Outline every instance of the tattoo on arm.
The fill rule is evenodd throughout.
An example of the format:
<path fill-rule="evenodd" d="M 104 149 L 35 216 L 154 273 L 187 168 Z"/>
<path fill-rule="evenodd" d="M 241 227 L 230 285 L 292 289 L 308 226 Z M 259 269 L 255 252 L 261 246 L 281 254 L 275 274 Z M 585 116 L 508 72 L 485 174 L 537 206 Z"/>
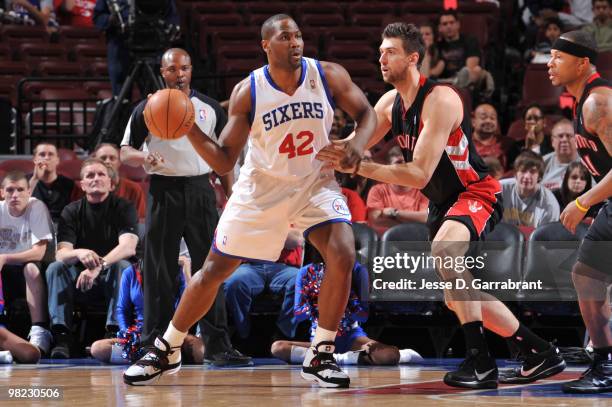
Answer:
<path fill-rule="evenodd" d="M 601 140 L 609 154 L 612 155 L 612 99 L 606 95 L 596 94 L 588 98 L 593 97 L 592 103 L 584 104 L 587 108 L 584 115 L 586 129 L 592 129 Z"/>

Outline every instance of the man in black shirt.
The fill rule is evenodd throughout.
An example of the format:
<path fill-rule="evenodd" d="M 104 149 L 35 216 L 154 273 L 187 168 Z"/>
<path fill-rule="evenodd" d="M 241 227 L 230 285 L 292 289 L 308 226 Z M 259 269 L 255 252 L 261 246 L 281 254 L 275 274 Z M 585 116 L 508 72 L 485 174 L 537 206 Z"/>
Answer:
<path fill-rule="evenodd" d="M 490 74 L 481 67 L 481 54 L 480 47 L 477 40 L 473 37 L 464 35 L 460 33 L 461 26 L 456 10 L 449 9 L 442 12 L 438 18 L 438 28 L 441 38 L 438 44 L 441 58 L 444 62 L 444 69 L 440 76 L 440 79 L 452 80 L 456 86 L 463 88 L 474 88 L 478 90 L 485 88 L 484 96 L 489 98 L 492 93 L 494 88 L 493 79 Z"/>
<path fill-rule="evenodd" d="M 35 147 L 33 156 L 34 170 L 29 182 L 32 192 L 32 196 L 45 203 L 49 211 L 54 224 L 58 222 L 62 211 L 67 204 L 80 197 L 80 193 L 73 180 L 57 173 L 57 168 L 60 162 L 57 147 L 49 142 L 42 142 Z"/>
<path fill-rule="evenodd" d="M 92 158 L 85 161 L 81 168 L 81 187 L 85 193 L 85 197 L 66 206 L 59 219 L 57 261 L 49 265 L 46 274 L 50 318 L 52 331 L 55 339 L 55 346 L 51 352 L 51 358 L 69 358 L 70 352 L 73 305 L 75 299 L 88 302 L 104 299 L 108 305 L 107 319 L 106 323 L 107 327 L 117 325 L 114 312 L 120 279 L 120 271 L 129 265 L 128 259 L 134 256 L 138 239 L 136 230 L 138 220 L 136 210 L 132 203 L 111 194 L 111 170 L 99 159 Z"/>

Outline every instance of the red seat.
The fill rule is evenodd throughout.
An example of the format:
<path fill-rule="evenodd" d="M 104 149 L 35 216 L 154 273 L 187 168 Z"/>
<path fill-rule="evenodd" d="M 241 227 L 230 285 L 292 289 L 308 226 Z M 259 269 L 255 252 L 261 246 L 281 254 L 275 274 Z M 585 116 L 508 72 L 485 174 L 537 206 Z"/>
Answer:
<path fill-rule="evenodd" d="M 85 27 L 66 25 L 61 25 L 59 28 L 59 34 L 60 42 L 67 44 L 82 43 L 97 43 L 104 44 L 104 33 L 95 27 Z"/>
<path fill-rule="evenodd" d="M 107 57 L 107 50 L 105 44 L 93 43 L 78 43 L 71 49 L 71 53 L 74 59 L 78 61 L 85 62 L 106 61 Z"/>
<path fill-rule="evenodd" d="M 354 27 L 336 27 L 328 29 L 325 35 L 324 41 L 328 46 L 332 45 L 336 45 L 340 43 L 352 43 L 369 44 L 373 42 L 371 31 L 360 27 Z"/>
<path fill-rule="evenodd" d="M 83 66 L 78 62 L 56 61 L 44 61 L 38 64 L 37 71 L 43 76 L 71 76 L 76 77 L 85 75 L 85 70 Z"/>
<path fill-rule="evenodd" d="M 333 60 L 353 60 L 360 59 L 366 61 L 375 61 L 376 59 L 374 48 L 367 44 L 347 43 L 339 44 L 330 45 L 327 50 L 327 57 Z"/>
<path fill-rule="evenodd" d="M 87 67 L 89 71 L 92 76 L 98 76 L 105 77 L 109 75 L 108 70 L 108 64 L 106 60 L 96 60 L 98 61 L 91 62 L 87 64 Z"/>
<path fill-rule="evenodd" d="M 364 14 L 358 14 L 350 17 L 349 21 L 352 27 L 359 27 L 368 29 L 373 33 L 377 32 L 380 36 L 380 30 L 383 25 L 383 22 L 392 15 L 384 15 L 376 14 L 372 15 Z"/>
<path fill-rule="evenodd" d="M 612 51 L 607 51 L 609 52 L 600 52 L 597 59 L 597 67 L 599 72 L 608 71 L 612 70 Z M 604 77 L 607 79 L 612 79 L 610 76 Z"/>
<path fill-rule="evenodd" d="M 375 79 L 381 78 L 380 70 L 379 66 L 371 62 L 365 60 L 359 59 L 354 60 L 349 60 L 337 61 L 348 71 L 352 78 L 363 78 L 368 79 L 377 78 Z"/>
<path fill-rule="evenodd" d="M 281 13 L 284 14 L 290 14 L 290 8 L 288 4 L 281 2 L 254 2 L 250 2 L 244 3 L 243 7 L 244 11 L 248 16 L 259 15 L 265 15 L 269 17 L 273 15 Z"/>
<path fill-rule="evenodd" d="M 21 61 L 2 61 L 0 64 L 0 75 L 3 76 L 7 75 L 22 76 L 28 76 L 31 72 L 30 66 L 28 63 Z"/>
<path fill-rule="evenodd" d="M 239 44 L 235 44 L 219 46 L 216 50 L 217 57 L 219 61 L 223 60 L 236 59 L 251 59 L 255 60 L 260 58 L 263 63 L 265 55 L 263 50 L 259 44 L 253 43 L 243 43 Z"/>
<path fill-rule="evenodd" d="M 415 25 L 420 26 L 424 24 L 433 24 L 435 28 L 437 25 L 437 14 L 420 14 L 411 13 L 407 14 L 402 14 L 398 21 L 415 24 Z M 388 24 L 391 21 L 387 21 Z"/>
<path fill-rule="evenodd" d="M 333 27 L 341 26 L 345 25 L 345 20 L 341 15 L 335 14 L 309 14 L 302 16 L 300 26 L 305 29 L 327 29 Z"/>
<path fill-rule="evenodd" d="M 0 25 L 0 31 L 2 39 L 10 43 L 15 43 L 25 41 L 29 41 L 48 42 L 49 36 L 45 28 L 38 26 L 9 25 L 8 25 Z"/>
<path fill-rule="evenodd" d="M 218 2 L 215 1 L 211 2 L 201 2 L 191 3 L 191 12 L 194 15 L 200 14 L 204 15 L 223 14 L 238 14 L 240 11 L 238 5 L 234 3 L 230 2 Z"/>
<path fill-rule="evenodd" d="M 138 182 L 144 181 L 149 176 L 142 167 L 143 166 L 133 167 L 126 165 L 122 165 L 119 169 L 119 174 L 121 177 L 125 177 L 131 180 Z"/>
<path fill-rule="evenodd" d="M 242 26 L 238 27 L 218 27 L 211 31 L 204 30 L 200 32 L 201 37 L 199 45 L 201 55 L 207 55 L 209 50 L 213 51 L 224 45 L 252 43 L 253 39 L 260 37 L 260 29 L 256 27 L 249 27 Z"/>
<path fill-rule="evenodd" d="M 355 15 L 391 15 L 396 14 L 397 10 L 397 5 L 393 3 L 381 2 L 376 1 L 374 2 L 360 2 L 353 4 L 347 5 L 347 15 L 349 18 Z"/>
<path fill-rule="evenodd" d="M 46 60 L 52 60 L 67 61 L 67 51 L 63 44 L 34 43 L 29 42 L 19 44 L 18 52 L 21 60 L 27 61 L 29 63 L 39 63 Z"/>
<path fill-rule="evenodd" d="M 9 159 L 4 161 L 0 162 L 0 170 L 3 170 L 7 172 L 16 170 L 24 172 L 27 174 L 33 173 L 34 165 L 32 160 L 22 159 Z"/>
<path fill-rule="evenodd" d="M 400 6 L 399 13 L 400 15 L 411 14 L 439 14 L 443 9 L 443 0 L 431 0 L 427 1 L 407 1 L 403 2 Z"/>
<path fill-rule="evenodd" d="M 78 157 L 75 151 L 71 149 L 61 147 L 59 148 L 58 149 L 58 154 L 60 161 L 66 161 L 78 159 Z"/>
<path fill-rule="evenodd" d="M 86 90 L 79 88 L 53 88 L 49 89 L 43 89 L 40 94 L 40 99 L 48 101 L 49 100 L 76 101 L 80 101 L 92 99 L 90 95 Z"/>
<path fill-rule="evenodd" d="M 0 59 L 1 63 L 3 63 L 12 59 L 13 58 L 13 54 L 9 44 L 4 43 L 0 43 Z"/>
<path fill-rule="evenodd" d="M 73 158 L 75 159 L 62 160 L 58 166 L 58 173 L 67 177 L 73 180 L 80 180 L 80 173 L 82 162 L 83 161 L 77 158 Z"/>
<path fill-rule="evenodd" d="M 537 102 L 546 110 L 554 110 L 559 104 L 559 97 L 563 91 L 563 87 L 555 87 L 550 82 L 548 73 L 548 69 L 545 64 L 531 64 L 527 66 L 523 82 L 521 106 L 525 106 L 532 102 Z"/>
<path fill-rule="evenodd" d="M 110 82 L 108 81 L 88 81 L 83 83 L 83 88 L 91 95 L 98 95 L 100 91 L 105 90 L 111 91 L 112 94 L 112 87 Z M 95 97 L 99 99 L 101 98 Z"/>
<path fill-rule="evenodd" d="M 477 39 L 481 49 L 484 49 L 488 43 L 489 39 L 489 25 L 491 20 L 486 15 L 478 14 L 468 14 L 460 16 L 461 26 L 461 30 L 463 34 L 470 35 Z"/>
<path fill-rule="evenodd" d="M 242 26 L 244 22 L 242 16 L 237 13 L 230 13 L 228 14 L 222 14 L 200 15 L 197 20 L 197 22 L 200 26 L 205 28 L 210 27 L 237 27 Z"/>
<path fill-rule="evenodd" d="M 295 7 L 294 12 L 294 16 L 298 22 L 300 20 L 303 24 L 303 17 L 310 15 L 325 15 L 329 16 L 331 15 L 344 16 L 344 9 L 342 5 L 338 3 L 334 2 L 305 2 Z"/>

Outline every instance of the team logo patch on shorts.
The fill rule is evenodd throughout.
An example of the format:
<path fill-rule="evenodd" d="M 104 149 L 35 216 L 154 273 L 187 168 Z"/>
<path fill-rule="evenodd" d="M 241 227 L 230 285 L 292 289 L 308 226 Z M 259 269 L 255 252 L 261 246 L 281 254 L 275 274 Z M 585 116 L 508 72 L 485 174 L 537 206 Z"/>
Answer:
<path fill-rule="evenodd" d="M 482 204 L 477 201 L 468 200 L 468 205 L 469 209 L 472 213 L 476 213 L 482 209 L 484 209 L 483 208 Z"/>
<path fill-rule="evenodd" d="M 335 211 L 340 214 L 345 215 L 350 215 L 350 212 L 348 207 L 346 203 L 343 199 L 339 198 L 338 198 L 333 201 L 332 206 Z"/>

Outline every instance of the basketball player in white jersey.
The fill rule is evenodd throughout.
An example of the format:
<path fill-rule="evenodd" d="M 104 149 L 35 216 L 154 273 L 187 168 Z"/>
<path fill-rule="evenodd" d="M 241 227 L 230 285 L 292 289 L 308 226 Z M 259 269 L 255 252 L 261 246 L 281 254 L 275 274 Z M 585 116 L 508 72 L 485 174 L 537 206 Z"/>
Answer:
<path fill-rule="evenodd" d="M 292 17 L 280 14 L 269 18 L 262 26 L 262 46 L 267 55 L 269 65 L 256 70 L 234 88 L 230 100 L 228 123 L 221 134 L 219 146 L 194 126 L 188 137 L 195 149 L 217 173 L 223 174 L 232 170 L 247 140 L 249 147 L 245 163 L 218 225 L 213 245 L 201 272 L 196 274 L 185 291 L 171 323 L 163 337 L 158 337 L 150 351 L 124 373 L 124 382 L 134 385 L 149 384 L 160 377 L 162 373 L 176 373 L 181 367 L 180 348 L 189 328 L 208 311 L 221 284 L 245 259 L 274 262 L 281 252 L 290 224 L 303 230 L 305 235 L 321 254 L 328 267 L 319 297 L 319 326 L 303 363 L 302 376 L 325 387 L 348 387 L 350 379 L 338 366 L 333 357 L 336 332 L 349 295 L 351 273 L 355 259 L 354 241 L 348 207 L 331 171 L 322 169 L 323 163 L 315 159 L 315 155 L 328 144 L 335 104 L 356 120 L 356 136 L 347 144 L 346 165 L 356 165 L 376 125 L 376 117 L 364 94 L 352 81 L 346 70 L 339 65 L 302 57 L 303 42 L 300 30 Z"/>

